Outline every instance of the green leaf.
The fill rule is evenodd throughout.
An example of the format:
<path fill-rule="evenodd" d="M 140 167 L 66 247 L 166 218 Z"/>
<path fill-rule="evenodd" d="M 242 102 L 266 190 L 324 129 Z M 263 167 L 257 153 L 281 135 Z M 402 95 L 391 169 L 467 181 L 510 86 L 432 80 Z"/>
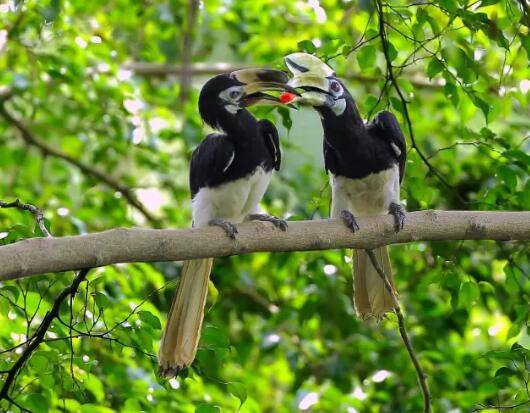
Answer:
<path fill-rule="evenodd" d="M 495 377 L 500 377 L 502 376 L 507 377 L 511 377 L 519 375 L 517 374 L 519 373 L 515 370 L 511 368 L 505 366 L 498 369 L 495 373 Z"/>
<path fill-rule="evenodd" d="M 104 293 L 98 291 L 98 292 L 91 293 L 96 303 L 99 308 L 104 309 L 108 307 L 110 303 L 108 296 Z"/>
<path fill-rule="evenodd" d="M 47 371 L 48 365 L 48 360 L 45 356 L 37 354 L 31 358 L 30 365 L 37 371 L 42 372 Z"/>
<path fill-rule="evenodd" d="M 227 388 L 230 393 L 234 396 L 240 400 L 240 407 L 243 405 L 247 398 L 247 392 L 245 387 L 243 384 L 236 382 L 232 382 L 228 384 Z"/>
<path fill-rule="evenodd" d="M 394 61 L 397 57 L 398 55 L 398 51 L 395 47 L 391 42 L 388 42 L 388 54 L 390 61 Z"/>
<path fill-rule="evenodd" d="M 517 186 L 517 175 L 509 166 L 505 165 L 503 165 L 497 169 L 497 174 L 498 176 L 503 182 L 511 191 L 515 191 L 515 190 Z"/>
<path fill-rule="evenodd" d="M 303 40 L 297 43 L 298 47 L 301 50 L 311 54 L 315 53 L 317 49 L 316 48 L 312 41 L 308 40 Z"/>
<path fill-rule="evenodd" d="M 49 402 L 42 394 L 36 393 L 28 395 L 24 403 L 27 408 L 35 413 L 48 413 L 50 406 Z"/>
<path fill-rule="evenodd" d="M 286 107 L 279 107 L 278 105 L 277 110 L 280 115 L 282 121 L 282 125 L 289 131 L 291 130 L 292 126 L 293 123 L 291 118 L 289 109 Z"/>
<path fill-rule="evenodd" d="M 137 313 L 140 320 L 145 323 L 149 325 L 153 328 L 157 330 L 161 329 L 161 323 L 158 317 L 157 317 L 150 312 L 148 311 L 140 311 Z"/>
<path fill-rule="evenodd" d="M 459 292 L 458 300 L 458 304 L 459 308 L 465 308 L 470 309 L 478 300 L 480 293 L 477 284 L 470 281 L 468 281 L 461 284 Z"/>
<path fill-rule="evenodd" d="M 402 102 L 400 98 L 395 97 L 391 96 L 393 97 L 390 97 L 390 101 L 393 108 L 402 114 L 404 114 L 403 102 Z"/>
<path fill-rule="evenodd" d="M 102 383 L 99 378 L 94 375 L 89 373 L 84 379 L 83 382 L 84 386 L 92 393 L 98 402 L 104 401 L 105 395 L 104 388 Z"/>
<path fill-rule="evenodd" d="M 12 285 L 7 285 L 0 288 L 0 292 L 4 295 L 8 297 L 14 302 L 16 302 L 19 296 L 20 292 L 18 288 L 16 286 Z"/>
<path fill-rule="evenodd" d="M 203 330 L 201 338 L 201 342 L 207 345 L 215 347 L 228 347 L 230 343 L 228 339 L 224 333 L 219 329 L 215 327 L 211 326 L 206 326 Z"/>
<path fill-rule="evenodd" d="M 480 3 L 479 8 L 482 7 L 493 5 L 499 3 L 500 0 L 481 0 Z"/>
<path fill-rule="evenodd" d="M 363 47 L 356 53 L 356 57 L 359 64 L 360 70 L 366 70 L 373 69 L 375 65 L 376 57 L 376 50 L 374 46 L 369 45 Z"/>
<path fill-rule="evenodd" d="M 444 64 L 437 58 L 435 57 L 431 59 L 427 68 L 427 74 L 429 78 L 430 80 L 444 69 Z"/>
<path fill-rule="evenodd" d="M 479 281 L 478 285 L 482 291 L 491 293 L 495 293 L 495 289 L 493 285 L 489 282 L 483 281 Z"/>
<path fill-rule="evenodd" d="M 450 99 L 452 103 L 455 108 L 458 107 L 459 99 L 458 91 L 456 85 L 451 81 L 447 81 L 447 77 L 446 79 L 446 83 L 447 82 L 444 86 L 443 90 L 446 97 Z"/>
<path fill-rule="evenodd" d="M 217 406 L 206 404 L 201 404 L 199 405 L 198 405 L 195 411 L 195 413 L 220 413 L 221 411 L 221 409 Z"/>
<path fill-rule="evenodd" d="M 476 107 L 478 107 L 483 113 L 486 120 L 487 122 L 488 118 L 488 114 L 489 114 L 491 109 L 491 105 L 475 94 L 471 94 L 471 99 Z"/>

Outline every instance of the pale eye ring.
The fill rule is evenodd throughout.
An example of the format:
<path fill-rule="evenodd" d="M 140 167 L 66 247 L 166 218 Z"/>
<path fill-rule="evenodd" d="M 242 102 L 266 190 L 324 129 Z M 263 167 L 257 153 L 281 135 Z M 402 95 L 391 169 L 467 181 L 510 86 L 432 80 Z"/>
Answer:
<path fill-rule="evenodd" d="M 337 81 L 331 81 L 330 86 L 330 90 L 335 94 L 340 92 L 341 91 L 341 87 L 339 82 Z"/>
<path fill-rule="evenodd" d="M 240 92 L 236 90 L 234 90 L 229 93 L 229 97 L 232 99 L 236 99 L 240 96 Z"/>

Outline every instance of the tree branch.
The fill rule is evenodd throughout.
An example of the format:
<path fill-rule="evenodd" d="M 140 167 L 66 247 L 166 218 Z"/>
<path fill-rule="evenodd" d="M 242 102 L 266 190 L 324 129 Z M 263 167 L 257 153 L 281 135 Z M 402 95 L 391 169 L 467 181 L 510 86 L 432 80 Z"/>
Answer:
<path fill-rule="evenodd" d="M 261 67 L 260 65 L 251 65 L 243 63 L 218 62 L 216 63 L 190 63 L 187 67 L 177 64 L 172 65 L 146 62 L 131 62 L 122 67 L 123 69 L 133 71 L 137 76 L 152 77 L 160 77 L 181 75 L 185 70 L 189 76 L 210 76 L 242 69 Z M 434 79 L 433 80 L 417 75 L 411 75 L 408 79 L 412 85 L 419 88 L 434 89 L 442 88 L 443 84 L 439 81 Z M 356 73 L 345 73 L 340 77 L 353 81 L 363 83 L 372 83 L 384 80 L 383 78 L 374 76 L 368 76 Z"/>
<path fill-rule="evenodd" d="M 191 74 L 188 67 L 191 65 L 193 54 L 193 49 L 194 35 L 198 20 L 199 0 L 189 0 L 187 7 L 187 13 L 184 30 L 182 37 L 181 62 L 182 61 L 180 77 L 180 96 L 179 96 L 181 105 L 184 106 L 188 99 L 191 80 Z"/>
<path fill-rule="evenodd" d="M 52 236 L 48 230 L 45 225 L 45 219 L 43 214 L 41 210 L 37 207 L 33 205 L 29 204 L 22 203 L 18 198 L 14 201 L 9 203 L 4 201 L 0 200 L 0 208 L 16 208 L 21 210 L 28 211 L 33 214 L 38 225 L 41 231 L 47 238 Z"/>
<path fill-rule="evenodd" d="M 159 226 L 159 222 L 136 197 L 132 189 L 113 178 L 107 173 L 101 171 L 76 159 L 69 155 L 51 146 L 37 138 L 22 122 L 12 116 L 10 112 L 5 108 L 5 103 L 0 100 L 0 115 L 17 130 L 24 141 L 27 145 L 35 147 L 45 155 L 58 158 L 76 167 L 85 174 L 94 178 L 104 183 L 109 187 L 122 194 L 129 204 L 138 210 L 145 218 L 148 222 L 155 226 Z"/>
<path fill-rule="evenodd" d="M 175 261 L 209 257 L 220 257 L 255 252 L 303 251 L 344 248 L 371 249 L 390 244 L 421 241 L 460 240 L 495 240 L 499 241 L 530 240 L 530 211 L 514 212 L 467 211 L 441 211 L 430 210 L 408 213 L 407 224 L 401 232 L 395 234 L 392 216 L 363 217 L 358 220 L 361 230 L 353 233 L 344 226 L 341 220 L 327 220 L 290 222 L 287 232 L 278 231 L 272 224 L 263 222 L 247 222 L 237 225 L 239 232 L 235 240 L 228 239 L 222 229 L 216 227 L 185 229 L 131 229 L 119 228 L 89 235 L 28 239 L 0 247 L 0 281 L 33 275 L 109 265 L 117 263 L 139 262 Z"/>

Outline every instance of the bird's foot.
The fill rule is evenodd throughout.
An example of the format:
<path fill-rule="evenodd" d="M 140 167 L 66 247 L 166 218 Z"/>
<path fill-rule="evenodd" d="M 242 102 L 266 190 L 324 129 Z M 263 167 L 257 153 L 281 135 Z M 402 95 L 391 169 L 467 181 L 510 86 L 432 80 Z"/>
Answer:
<path fill-rule="evenodd" d="M 286 221 L 277 217 L 266 214 L 249 214 L 247 218 L 248 220 L 252 220 L 265 221 L 273 223 L 275 227 L 276 227 L 282 230 L 282 231 L 286 231 L 288 227 L 288 225 Z"/>
<path fill-rule="evenodd" d="M 354 232 L 360 229 L 353 214 L 347 210 L 343 210 L 342 212 L 341 210 L 341 217 L 347 227 L 353 232 Z"/>
<path fill-rule="evenodd" d="M 399 203 L 392 202 L 389 207 L 389 214 L 393 216 L 394 218 L 394 228 L 396 233 L 403 229 L 405 221 L 406 221 L 406 211 L 404 207 Z"/>
<path fill-rule="evenodd" d="M 210 227 L 211 226 L 218 226 L 222 228 L 231 239 L 235 239 L 236 235 L 238 231 L 235 225 L 228 221 L 223 219 L 214 219 L 209 222 Z"/>

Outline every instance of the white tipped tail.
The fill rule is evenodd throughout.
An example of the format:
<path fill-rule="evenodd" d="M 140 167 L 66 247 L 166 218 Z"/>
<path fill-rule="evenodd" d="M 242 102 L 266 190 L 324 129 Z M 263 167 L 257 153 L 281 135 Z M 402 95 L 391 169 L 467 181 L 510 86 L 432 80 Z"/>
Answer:
<path fill-rule="evenodd" d="M 365 250 L 354 250 L 353 274 L 354 282 L 354 302 L 357 313 L 363 320 L 372 317 L 379 319 L 384 316 L 387 312 L 393 311 L 393 304 L 392 297 L 380 276 L 372 264 L 368 255 Z M 389 281 L 393 286 L 393 278 L 391 265 L 388 253 L 388 249 L 386 246 L 372 250 L 374 255 Z"/>
<path fill-rule="evenodd" d="M 208 289 L 209 278 L 213 262 L 213 258 L 185 261 L 183 267 L 180 281 L 169 311 L 158 354 L 159 372 L 160 377 L 175 376 L 181 370 L 189 366 L 194 361 L 199 341 Z"/>

